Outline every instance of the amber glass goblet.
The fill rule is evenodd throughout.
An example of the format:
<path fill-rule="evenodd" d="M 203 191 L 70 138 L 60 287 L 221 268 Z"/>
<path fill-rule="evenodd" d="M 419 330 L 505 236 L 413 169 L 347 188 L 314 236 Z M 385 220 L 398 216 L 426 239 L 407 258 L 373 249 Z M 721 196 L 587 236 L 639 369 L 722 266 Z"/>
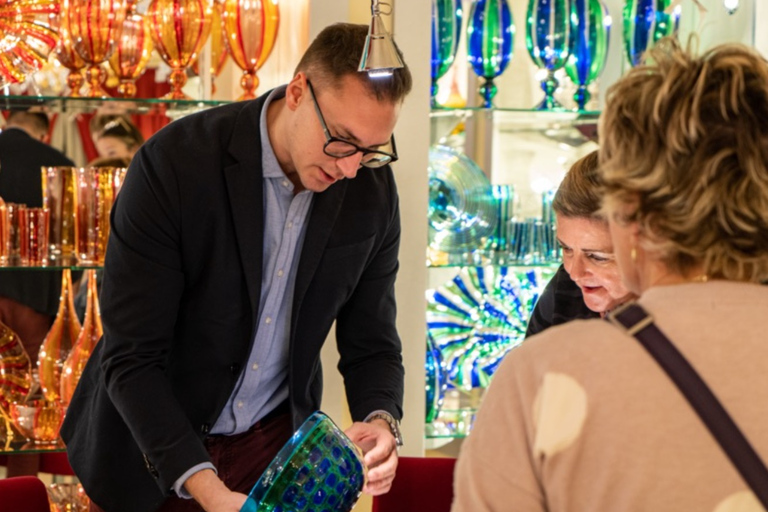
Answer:
<path fill-rule="evenodd" d="M 110 66 L 120 80 L 120 84 L 117 89 L 120 96 L 124 98 L 130 98 L 136 95 L 136 88 L 135 81 L 144 73 L 153 48 L 150 25 L 144 16 L 137 13 L 131 13 L 126 18 L 115 50 L 109 60 Z"/>
<path fill-rule="evenodd" d="M 244 72 L 240 83 L 245 92 L 237 100 L 255 99 L 255 91 L 258 86 L 259 81 L 256 75 L 257 70 L 263 65 L 273 49 L 277 34 L 279 23 L 279 12 L 277 0 L 224 0 L 223 21 L 228 47 L 234 61 Z"/>
<path fill-rule="evenodd" d="M 108 59 L 116 48 L 127 12 L 127 5 L 125 0 L 62 0 L 62 25 L 68 28 L 71 37 L 74 43 L 74 49 L 89 67 L 86 72 L 89 87 L 86 95 L 90 97 L 109 97 L 102 85 L 106 77 L 106 72 L 99 66 Z"/>
<path fill-rule="evenodd" d="M 146 15 L 150 21 L 152 37 L 157 51 L 166 63 L 173 68 L 169 80 L 172 89 L 163 99 L 173 99 L 184 100 L 190 98 L 181 91 L 187 79 L 185 70 L 196 58 L 206 41 L 210 33 L 212 14 L 212 8 L 208 0 L 153 0 L 149 6 Z"/>

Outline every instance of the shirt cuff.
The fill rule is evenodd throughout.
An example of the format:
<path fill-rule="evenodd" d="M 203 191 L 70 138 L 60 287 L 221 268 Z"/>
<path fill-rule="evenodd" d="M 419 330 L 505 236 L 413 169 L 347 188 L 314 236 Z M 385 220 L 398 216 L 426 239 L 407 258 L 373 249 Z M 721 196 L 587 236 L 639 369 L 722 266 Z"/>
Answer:
<path fill-rule="evenodd" d="M 184 473 L 177 479 L 171 489 L 181 498 L 188 499 L 192 499 L 192 496 L 188 493 L 184 487 L 186 480 L 194 474 L 205 469 L 212 469 L 217 475 L 218 473 L 214 465 L 210 462 L 206 462 L 195 465 Z"/>

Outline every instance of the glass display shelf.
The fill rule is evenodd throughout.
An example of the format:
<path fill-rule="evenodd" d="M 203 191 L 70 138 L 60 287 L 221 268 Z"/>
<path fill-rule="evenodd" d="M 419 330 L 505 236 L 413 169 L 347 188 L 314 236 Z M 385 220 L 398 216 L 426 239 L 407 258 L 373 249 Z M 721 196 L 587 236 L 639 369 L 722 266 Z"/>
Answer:
<path fill-rule="evenodd" d="M 48 443 L 42 444 L 27 440 L 26 438 L 17 435 L 8 440 L 4 441 L 0 441 L 0 455 L 26 454 L 35 453 L 65 452 L 65 445 L 60 439 L 54 443 Z"/>
<path fill-rule="evenodd" d="M 103 266 L 91 265 L 68 264 L 54 263 L 46 266 L 0 266 L 0 272 L 7 271 L 34 270 L 41 270 L 54 271 L 68 269 L 73 271 L 98 270 Z"/>
<path fill-rule="evenodd" d="M 92 112 L 100 108 L 107 109 L 114 106 L 114 110 L 122 113 L 141 114 L 158 114 L 176 117 L 204 110 L 212 107 L 230 103 L 230 101 L 206 100 L 170 100 L 151 98 L 101 98 L 79 97 L 45 96 L 23 96 L 1 95 L 0 100 L 0 110 L 24 110 L 34 107 L 46 111 L 60 113 L 83 113 Z"/>

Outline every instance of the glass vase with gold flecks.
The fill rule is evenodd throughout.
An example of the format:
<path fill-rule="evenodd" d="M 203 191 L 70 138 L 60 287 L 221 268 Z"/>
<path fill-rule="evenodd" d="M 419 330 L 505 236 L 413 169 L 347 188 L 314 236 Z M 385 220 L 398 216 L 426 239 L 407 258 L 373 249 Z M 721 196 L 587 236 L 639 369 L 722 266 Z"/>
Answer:
<path fill-rule="evenodd" d="M 62 271 L 61 295 L 57 315 L 51 327 L 42 344 L 37 360 L 39 380 L 44 397 L 49 401 L 54 401 L 60 398 L 62 368 L 80 334 L 81 326 L 76 314 L 73 301 L 72 279 L 70 268 Z"/>
<path fill-rule="evenodd" d="M 98 301 L 96 282 L 96 271 L 92 269 L 87 271 L 87 302 L 84 320 L 77 340 L 63 366 L 61 378 L 60 391 L 61 400 L 68 405 L 87 362 L 103 332 Z"/>

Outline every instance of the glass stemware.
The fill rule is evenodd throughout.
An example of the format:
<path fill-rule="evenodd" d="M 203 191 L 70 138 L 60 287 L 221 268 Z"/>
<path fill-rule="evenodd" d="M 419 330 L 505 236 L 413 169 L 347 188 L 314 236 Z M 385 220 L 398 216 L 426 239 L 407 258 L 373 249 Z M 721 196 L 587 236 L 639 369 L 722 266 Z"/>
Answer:
<path fill-rule="evenodd" d="M 540 110 L 562 109 L 562 105 L 553 97 L 559 83 L 554 73 L 564 66 L 570 54 L 572 45 L 571 0 L 530 0 L 528 6 L 526 28 L 526 43 L 529 54 L 534 63 L 540 68 L 546 71 L 547 75 L 540 85 L 546 94 L 541 103 L 534 108 Z"/>
<path fill-rule="evenodd" d="M 574 97 L 578 110 L 584 110 L 591 97 L 587 87 L 600 75 L 604 67 L 608 51 L 611 20 L 606 6 L 602 0 L 573 0 L 574 14 L 572 18 L 574 27 L 573 34 L 574 41 L 571 53 L 565 66 L 566 72 L 573 83 L 578 86 Z"/>
<path fill-rule="evenodd" d="M 483 99 L 483 106 L 488 109 L 493 107 L 493 99 L 498 89 L 492 81 L 506 69 L 513 54 L 513 44 L 515 29 L 511 12 L 506 0 L 474 0 L 469 14 L 468 37 L 468 60 L 474 72 L 486 81 L 480 86 L 479 91 Z"/>
<path fill-rule="evenodd" d="M 109 60 L 110 67 L 121 81 L 117 89 L 120 97 L 129 98 L 136 96 L 136 87 L 135 82 L 144 72 L 151 55 L 153 47 L 150 25 L 145 17 L 135 12 L 130 12 L 123 23 L 121 34 L 118 40 L 116 48 Z"/>
<path fill-rule="evenodd" d="M 680 11 L 678 6 L 672 8 L 672 0 L 627 0 L 623 12 L 624 44 L 627 57 L 631 66 L 635 66 L 641 63 L 644 53 L 652 47 L 659 39 L 676 34 L 679 27 Z"/>
<path fill-rule="evenodd" d="M 240 82 L 244 92 L 237 101 L 255 98 L 255 91 L 259 83 L 256 73 L 264 63 L 272 51 L 276 39 L 279 23 L 279 12 L 277 0 L 223 0 L 223 24 L 229 51 L 236 65 L 244 71 Z"/>
<path fill-rule="evenodd" d="M 438 89 L 437 82 L 448 70 L 454 62 L 460 38 L 462 21 L 462 9 L 460 0 L 433 0 L 432 5 L 431 76 L 432 83 L 431 90 L 431 97 L 432 107 L 438 106 L 435 99 Z"/>
<path fill-rule="evenodd" d="M 212 14 L 212 7 L 209 1 L 203 0 L 153 0 L 149 6 L 146 15 L 151 22 L 152 36 L 156 49 L 165 62 L 173 68 L 169 80 L 172 90 L 163 98 L 180 100 L 191 99 L 181 91 L 187 80 L 186 69 L 196 58 L 206 41 L 210 33 Z"/>

